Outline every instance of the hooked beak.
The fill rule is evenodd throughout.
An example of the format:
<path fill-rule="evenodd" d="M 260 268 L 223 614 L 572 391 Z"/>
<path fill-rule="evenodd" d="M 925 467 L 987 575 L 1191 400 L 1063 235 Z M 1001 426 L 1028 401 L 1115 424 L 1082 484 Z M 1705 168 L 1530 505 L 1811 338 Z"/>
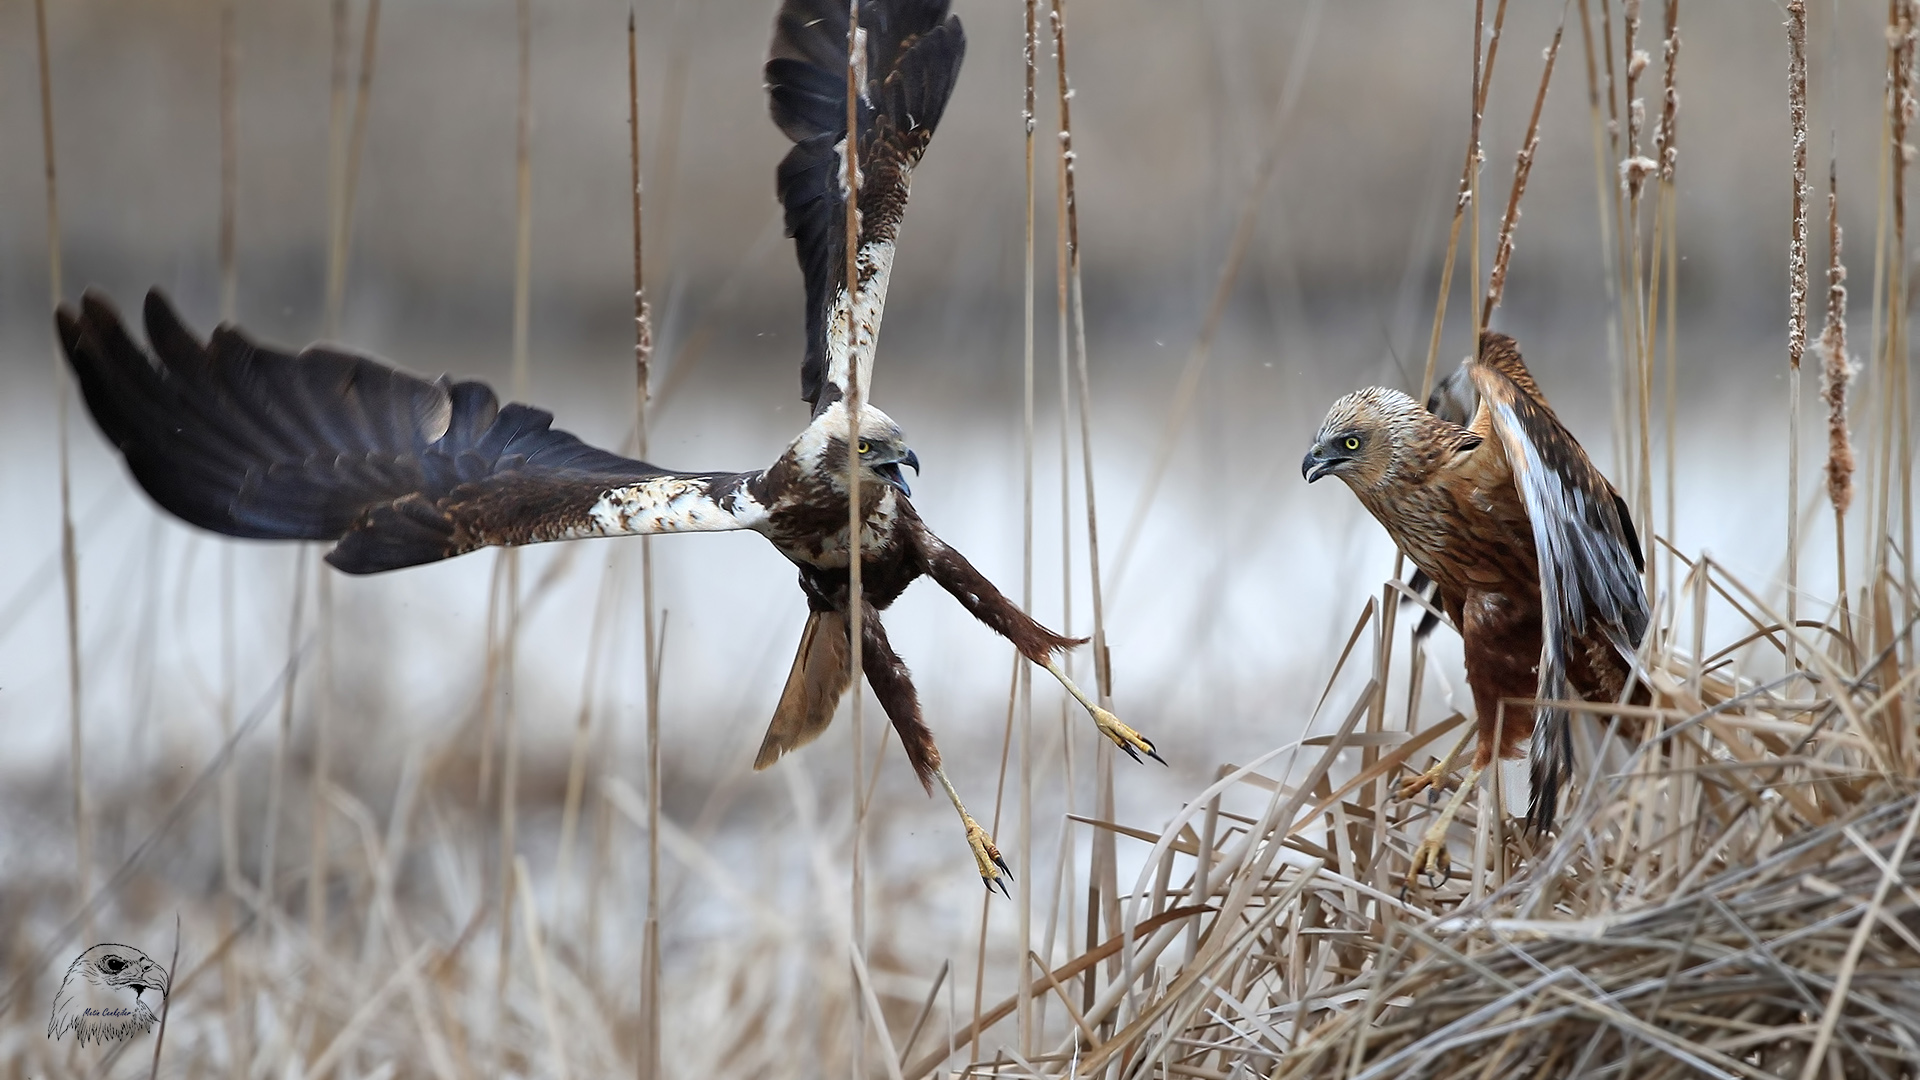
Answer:
<path fill-rule="evenodd" d="M 1349 459 L 1342 457 L 1328 455 L 1325 449 L 1320 443 L 1316 442 L 1302 461 L 1302 474 L 1307 483 L 1313 483 L 1331 471 L 1334 467 Z"/>
<path fill-rule="evenodd" d="M 915 452 L 909 449 L 898 459 L 875 467 L 875 472 L 889 484 L 899 490 L 903 496 L 911 496 L 910 488 L 903 475 L 900 467 L 904 465 L 912 468 L 917 475 L 920 470 L 920 464 Z"/>

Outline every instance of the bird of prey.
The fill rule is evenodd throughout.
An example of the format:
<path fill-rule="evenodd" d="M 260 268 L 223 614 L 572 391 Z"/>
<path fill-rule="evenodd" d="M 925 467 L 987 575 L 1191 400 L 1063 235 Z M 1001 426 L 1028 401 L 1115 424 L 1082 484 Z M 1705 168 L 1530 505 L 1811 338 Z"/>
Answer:
<path fill-rule="evenodd" d="M 264 346 L 225 324 L 203 342 L 187 329 L 161 294 L 149 292 L 144 312 L 149 351 L 132 340 L 110 303 L 95 293 L 56 314 L 59 333 L 90 412 L 159 506 L 194 525 L 235 537 L 334 541 L 326 561 L 349 574 L 373 573 L 444 559 L 482 548 L 591 537 L 748 529 L 764 534 L 796 567 L 811 612 L 787 681 L 755 763 L 759 769 L 821 734 L 850 684 L 850 604 L 862 603 L 863 670 L 925 788 L 939 780 L 959 813 L 983 881 L 1004 891 L 1005 863 L 947 778 L 911 679 L 877 616 L 917 577 L 928 575 L 1029 660 L 1051 672 L 1091 713 L 1100 731 L 1131 755 L 1157 756 L 1154 745 L 1086 696 L 1054 659 L 1083 640 L 1057 635 L 1028 616 L 924 523 L 911 504 L 903 467 L 920 468 L 897 423 L 870 404 L 851 417 L 845 397 L 851 372 L 867 383 L 911 172 L 922 157 L 957 79 L 966 39 L 946 0 L 862 0 L 858 26 L 864 45 L 858 106 L 859 226 L 857 305 L 845 279 L 848 9 L 842 0 L 785 0 L 766 71 L 773 119 L 795 145 L 779 165 L 777 185 L 806 285 L 807 345 L 800 378 L 812 420 L 768 469 L 749 472 L 677 472 L 601 450 L 551 426 L 552 414 L 520 403 L 503 406 L 482 382 L 423 379 L 343 349 L 318 344 L 295 355 Z M 860 466 L 862 597 L 850 598 L 848 456 Z"/>
<path fill-rule="evenodd" d="M 71 1031 L 83 1047 L 91 1040 L 111 1041 L 149 1032 L 157 1020 L 143 996 L 146 991 L 156 991 L 156 1000 L 165 999 L 169 985 L 168 973 L 138 949 L 120 944 L 98 944 L 86 950 L 71 963 L 56 994 L 47 1032 L 48 1038 L 57 1041 Z"/>
<path fill-rule="evenodd" d="M 1429 869 L 1446 874 L 1445 832 L 1465 795 L 1488 765 L 1531 757 L 1531 797 L 1526 822 L 1542 832 L 1552 828 L 1558 797 L 1572 773 L 1572 750 L 1567 711 L 1549 703 L 1566 700 L 1569 687 L 1584 700 L 1618 702 L 1631 683 L 1634 655 L 1648 625 L 1649 609 L 1642 582 L 1643 554 L 1625 503 L 1549 407 L 1511 337 L 1487 331 L 1478 350 L 1442 388 L 1430 410 L 1401 392 L 1374 386 L 1348 395 L 1333 404 L 1301 466 L 1308 483 L 1332 474 L 1345 482 L 1416 567 L 1437 585 L 1441 606 L 1462 633 L 1468 681 L 1475 703 L 1477 747 L 1469 774 L 1416 851 L 1410 877 Z M 1405 796 L 1441 780 L 1447 761 L 1401 788 Z"/>

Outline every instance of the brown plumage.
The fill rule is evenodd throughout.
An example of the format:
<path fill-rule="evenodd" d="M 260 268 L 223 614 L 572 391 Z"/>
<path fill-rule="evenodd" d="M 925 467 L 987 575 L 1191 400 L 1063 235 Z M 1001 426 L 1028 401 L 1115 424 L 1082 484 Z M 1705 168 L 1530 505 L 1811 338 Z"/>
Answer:
<path fill-rule="evenodd" d="M 1442 606 L 1462 634 L 1479 730 L 1472 775 L 1501 759 L 1518 759 L 1532 742 L 1532 793 L 1527 822 L 1543 831 L 1552 827 L 1558 798 L 1572 771 L 1567 711 L 1516 704 L 1533 699 L 1621 700 L 1632 672 L 1631 657 L 1645 633 L 1649 611 L 1641 579 L 1642 552 L 1625 504 L 1548 406 L 1511 337 L 1483 333 L 1479 358 L 1468 360 L 1435 398 L 1477 401 L 1465 426 L 1444 418 L 1398 391 L 1375 387 L 1344 396 L 1329 412 L 1302 467 L 1307 480 L 1339 475 L 1420 571 L 1437 585 Z"/>

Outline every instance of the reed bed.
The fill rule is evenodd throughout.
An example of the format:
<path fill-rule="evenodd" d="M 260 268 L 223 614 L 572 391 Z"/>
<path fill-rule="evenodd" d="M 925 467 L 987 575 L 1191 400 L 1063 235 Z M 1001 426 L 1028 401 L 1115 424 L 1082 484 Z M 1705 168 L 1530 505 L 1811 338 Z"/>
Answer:
<path fill-rule="evenodd" d="M 1017 912 L 985 906 L 963 949 L 934 952 L 941 882 L 879 866 L 886 840 L 868 822 L 873 757 L 856 736 L 852 763 L 793 760 L 760 780 L 759 810 L 787 819 L 780 839 L 717 839 L 733 789 L 723 784 L 696 818 L 663 811 L 659 689 L 667 643 L 645 541 L 600 578 L 579 701 L 554 704 L 513 660 L 520 627 L 570 574 L 564 557 L 524 584 L 513 560 L 496 571 L 470 700 L 383 770 L 347 768 L 335 755 L 353 735 L 335 657 L 336 599 L 323 574 L 308 620 L 305 576 L 295 573 L 285 668 L 250 701 L 227 687 L 219 747 L 189 780 L 87 789 L 73 760 L 79 866 L 19 867 L 0 883 L 0 910 L 27 911 L 0 938 L 0 1073 L 144 1076 L 150 1047 L 136 1039 L 99 1054 L 37 1037 L 49 966 L 95 919 L 177 945 L 164 1036 L 150 1046 L 154 1075 L 396 1076 L 1005 1077 L 1920 1077 L 1920 738 L 1914 737 L 1915 677 L 1905 364 L 1877 365 L 1875 407 L 1850 429 L 1838 209 L 1829 220 L 1831 478 L 1863 471 L 1853 579 L 1828 603 L 1737 576 L 1673 536 L 1678 3 L 1664 4 L 1662 112 L 1646 158 L 1640 5 L 1579 2 L 1607 290 L 1614 312 L 1618 477 L 1654 547 L 1647 558 L 1657 620 L 1638 659 L 1652 703 L 1578 711 L 1579 773 L 1561 831 L 1547 838 L 1518 831 L 1494 790 L 1479 791 L 1455 823 L 1451 877 L 1408 882 L 1409 858 L 1438 804 L 1392 798 L 1398 781 L 1451 748 L 1473 721 L 1422 696 L 1435 662 L 1400 617 L 1413 592 L 1394 579 L 1359 609 L 1313 714 L 1285 719 L 1304 736 L 1232 765 L 1164 822 L 1128 823 L 1115 812 L 1110 749 L 1077 767 L 1063 742 L 1057 769 L 1074 812 L 1048 823 L 1033 808 L 1050 750 L 1036 751 L 1029 686 L 1016 674 L 1002 749 L 1002 788 L 1020 722 L 1018 824 L 1000 834 L 1020 845 Z M 1035 127 L 1059 142 L 1054 164 L 1064 613 L 1075 610 L 1071 430 L 1079 422 L 1095 681 L 1110 696 L 1103 618 L 1194 404 L 1295 107 L 1323 5 L 1311 5 L 1213 292 L 1164 417 L 1163 436 L 1108 574 L 1097 563 L 1092 402 L 1063 3 L 1026 3 L 1025 598 L 1033 584 L 1034 282 Z M 1540 121 L 1570 4 L 1547 46 L 1486 282 L 1479 279 L 1484 120 L 1508 7 L 1502 0 L 1471 49 L 1470 130 L 1422 382 L 1434 382 L 1456 263 L 1467 262 L 1471 326 L 1489 320 L 1510 283 L 1519 207 L 1543 132 Z M 1915 75 L 1912 5 L 1890 6 L 1888 75 L 1871 355 L 1904 358 L 1904 187 L 1904 144 Z M 351 111 L 348 4 L 335 2 L 326 326 L 338 329 L 379 22 L 379 0 L 368 3 Z M 519 5 L 514 381 L 529 380 L 530 4 Z M 621 775 L 613 724 L 595 700 L 623 633 L 642 647 L 646 767 L 637 783 Z M 640 247 L 641 115 L 629 17 L 638 446 L 682 363 L 656 393 Z M 539 717 L 566 715 L 565 762 L 518 741 Z M 1796 174 L 1805 173 L 1805 25 L 1796 32 Z M 76 880 L 90 901 L 53 926 L 37 896 Z M 684 68 L 669 73 L 657 153 L 672 158 Z M 93 865 L 87 847 L 93 822 L 108 823 L 122 863 Z M 271 776 L 260 818 L 233 775 L 258 766 Z M 269 768 L 247 736 L 271 717 L 279 723 Z M 1846 505 L 1834 480 L 1837 560 L 1846 567 Z M 218 876 L 194 852 L 205 831 L 221 838 Z M 1665 464 L 1666 529 L 1654 529 L 1656 465 Z M 631 591 L 646 613 L 637 632 L 615 616 Z M 1665 399 L 1652 376 L 1661 330 L 1668 347 Z M 1053 61 L 1056 95 L 1036 92 L 1042 58 Z M 218 789 L 217 830 L 194 826 Z M 1794 259 L 1810 260 L 1801 219 Z M 1804 557 L 1789 541 L 1786 579 Z"/>
<path fill-rule="evenodd" d="M 1272 1077 L 1696 1076 L 1914 1076 L 1920 1064 L 1920 871 L 1920 767 L 1902 734 L 1909 676 L 1885 686 L 1879 657 L 1893 642 L 1851 641 L 1829 626 L 1787 631 L 1744 585 L 1704 560 L 1688 567 L 1686 612 L 1704 619 L 1709 605 L 1747 613 L 1746 632 L 1701 661 L 1675 648 L 1645 658 L 1656 700 L 1607 722 L 1586 715 L 1583 790 L 1563 831 L 1549 842 L 1509 830 L 1490 792 L 1455 828 L 1456 874 L 1438 887 L 1404 881 L 1409 854 L 1430 820 L 1427 805 L 1376 802 L 1374 781 L 1423 765 L 1465 719 L 1457 714 L 1415 730 L 1369 730 L 1368 689 L 1346 704 L 1343 722 L 1273 760 L 1232 768 L 1159 834 L 1120 830 L 1153 848 L 1127 905 L 1126 976 L 1106 981 L 1050 1055 L 976 1063 L 974 1075 Z M 1757 666 L 1743 651 L 1765 653 L 1777 669 L 1769 676 L 1735 674 Z M 1382 751 L 1371 768 L 1352 766 L 1361 747 Z M 1789 637 L 1808 663 L 1783 669 Z M 1370 604 L 1355 634 L 1375 628 L 1378 608 Z M 1346 662 L 1367 670 L 1372 659 L 1355 649 Z M 1073 977 L 1059 969 L 1035 993 Z"/>

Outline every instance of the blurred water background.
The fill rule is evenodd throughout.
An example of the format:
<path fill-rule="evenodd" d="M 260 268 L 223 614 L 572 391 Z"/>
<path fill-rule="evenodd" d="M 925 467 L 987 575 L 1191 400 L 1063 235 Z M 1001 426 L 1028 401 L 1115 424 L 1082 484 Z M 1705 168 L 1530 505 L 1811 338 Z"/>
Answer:
<path fill-rule="evenodd" d="M 1330 400 L 1364 384 L 1418 387 L 1466 136 L 1470 3 L 1110 0 L 1071 8 L 1073 98 L 1098 503 L 1118 713 L 1158 742 L 1171 768 L 1117 763 L 1118 818 L 1153 831 L 1225 763 L 1245 761 L 1307 733 L 1346 635 L 1395 563 L 1388 540 L 1339 485 L 1305 486 L 1297 464 Z M 767 119 L 760 76 L 774 5 L 660 0 L 637 9 L 659 400 L 650 458 L 675 469 L 749 469 L 768 463 L 800 427 L 801 288 L 771 186 L 785 143 Z M 137 847 L 223 742 L 223 574 L 232 573 L 234 717 L 265 717 L 237 742 L 232 770 L 246 877 L 257 879 L 295 573 L 319 552 L 215 539 L 157 514 L 76 404 L 70 434 L 85 686 L 83 724 L 97 885 Z M 666 859 L 669 1018 L 698 1019 L 712 963 L 770 911 L 821 937 L 843 914 L 850 772 L 847 723 L 765 775 L 748 769 L 805 613 L 790 567 L 757 536 L 670 537 L 653 545 L 658 605 L 667 612 L 662 697 L 666 813 L 712 860 Z M 1683 552 L 1707 551 L 1777 597 L 1783 578 L 1788 177 L 1785 38 L 1775 4 L 1704 0 L 1685 6 L 1679 182 L 1677 519 L 1656 524 Z M 1021 5 L 957 0 L 970 45 L 961 85 L 913 186 L 872 396 L 902 424 L 925 466 L 914 495 L 925 520 L 1012 594 L 1023 582 Z M 0 6 L 0 662 L 0 961 L 31 986 L 8 1004 L 0 1058 L 18 1060 L 69 951 L 73 868 L 51 329 L 32 3 Z M 382 11 L 340 339 L 407 368 L 509 382 L 517 45 L 513 4 L 415 0 Z M 167 289 L 202 333 L 218 319 L 218 4 L 61 0 L 48 6 L 66 297 L 94 285 L 131 313 L 149 284 Z M 493 887 L 492 820 L 474 801 L 491 552 L 397 574 L 333 581 L 331 779 L 385 819 L 412 774 L 449 852 L 418 839 L 405 887 L 432 896 L 448 941 Z M 528 396 L 589 442 L 620 447 L 634 415 L 623 5 L 536 2 L 533 22 L 532 367 Z M 586 900 L 553 870 L 568 756 L 585 697 L 596 735 L 591 784 L 643 786 L 637 541 L 529 549 L 512 705 L 522 741 L 519 838 L 558 942 L 577 942 Z M 329 5 L 272 0 L 238 6 L 238 319 L 263 341 L 301 345 L 321 333 L 326 249 Z M 1604 469 L 1619 474 L 1612 399 L 1615 353 L 1581 39 L 1573 24 L 1560 54 L 1499 327 L 1515 334 L 1554 405 Z M 980 892 L 948 806 L 919 792 L 896 752 L 881 767 L 868 858 L 882 994 L 916 1002 L 947 957 L 969 996 Z M 957 782 L 983 822 L 994 813 L 1013 652 L 924 582 L 887 614 Z M 1077 421 L 1072 425 L 1065 579 L 1050 104 L 1041 113 L 1033 590 L 1036 615 L 1081 634 L 1091 627 Z M 1813 158 L 1837 157 L 1856 290 L 1855 341 L 1866 341 L 1884 40 L 1873 4 L 1814 4 Z M 185 904 L 183 960 L 218 937 L 193 900 L 222 892 L 220 820 L 210 793 L 163 833 L 131 887 L 95 919 L 157 955 Z M 1034 683 L 1037 776 L 1031 872 L 1049 888 L 1066 810 L 1089 813 L 1096 734 L 1044 677 Z M 1559 4 L 1520 4 L 1509 13 L 1486 121 L 1482 251 L 1489 249 Z M 1278 151 L 1194 401 L 1153 499 L 1143 502 L 1174 399 L 1268 146 Z M 589 812 L 610 834 L 612 897 L 590 969 L 631 971 L 644 869 L 637 827 Z M 315 651 L 303 667 L 291 727 L 281 873 L 305 864 L 317 717 Z M 1831 544 L 1814 514 L 1802 580 L 1811 605 L 1832 600 Z M 1440 351 L 1448 367 L 1468 350 L 1464 260 Z M 1455 644 L 1442 643 L 1427 689 L 1436 716 L 1461 681 Z M 612 589 L 615 614 L 587 682 L 596 599 Z M 1010 904 L 991 913 L 995 954 L 1017 947 Z M 997 835 L 1015 858 L 1012 782 Z M 1813 504 L 1818 456 L 1810 451 L 1801 490 Z"/>

